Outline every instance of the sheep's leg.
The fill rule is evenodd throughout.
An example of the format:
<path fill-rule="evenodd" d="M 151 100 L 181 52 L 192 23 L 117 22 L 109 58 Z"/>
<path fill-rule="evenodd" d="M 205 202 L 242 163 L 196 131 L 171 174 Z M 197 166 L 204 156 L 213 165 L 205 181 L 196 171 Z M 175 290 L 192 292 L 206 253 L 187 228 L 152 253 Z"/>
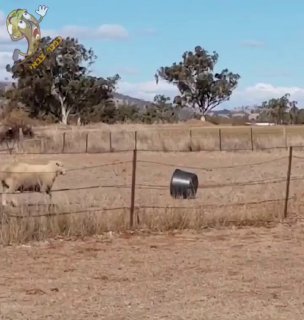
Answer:
<path fill-rule="evenodd" d="M 43 184 L 42 189 L 43 193 L 46 195 L 48 195 L 49 199 L 48 210 L 50 210 L 52 203 L 52 199 L 51 188 L 47 186 L 44 186 Z"/>
<path fill-rule="evenodd" d="M 6 191 L 7 189 L 3 187 L 2 200 L 2 205 L 3 207 L 7 205 L 7 198 Z"/>
<path fill-rule="evenodd" d="M 6 194 L 7 186 L 3 180 L 1 181 L 2 187 L 2 191 L 1 200 L 2 206 L 6 206 L 7 202 L 6 201 Z"/>
<path fill-rule="evenodd" d="M 3 184 L 3 189 L 2 200 L 2 204 L 3 206 L 7 206 L 7 194 L 12 193 L 14 192 L 14 188 L 12 186 L 8 186 L 7 188 L 7 186 Z M 13 200 L 10 201 L 10 202 L 13 207 L 16 207 L 16 202 Z"/>
<path fill-rule="evenodd" d="M 7 192 L 11 194 L 16 193 L 19 193 L 17 192 L 16 192 L 14 186 L 12 185 L 8 188 Z M 16 207 L 17 205 L 17 203 L 15 199 L 14 198 L 10 200 L 10 202 L 13 207 Z"/>
<path fill-rule="evenodd" d="M 3 193 L 2 194 L 2 206 L 7 206 L 7 195 L 9 192 L 11 188 L 10 189 L 11 184 L 4 180 L 1 181 Z"/>
<path fill-rule="evenodd" d="M 47 191 L 44 191 L 45 196 L 47 195 L 49 199 L 47 200 L 47 204 L 48 212 L 52 211 L 51 210 L 52 202 L 52 196 L 50 192 L 51 191 L 45 190 Z"/>

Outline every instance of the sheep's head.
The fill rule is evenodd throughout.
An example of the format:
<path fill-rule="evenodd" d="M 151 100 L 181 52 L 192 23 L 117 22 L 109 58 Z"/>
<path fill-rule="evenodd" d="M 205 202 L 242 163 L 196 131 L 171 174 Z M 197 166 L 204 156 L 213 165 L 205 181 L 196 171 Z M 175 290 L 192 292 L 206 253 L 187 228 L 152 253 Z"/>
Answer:
<path fill-rule="evenodd" d="M 64 167 L 63 163 L 60 161 L 53 161 L 53 163 L 55 166 L 56 170 L 56 174 L 57 176 L 60 175 L 65 175 L 66 173 L 66 169 Z"/>

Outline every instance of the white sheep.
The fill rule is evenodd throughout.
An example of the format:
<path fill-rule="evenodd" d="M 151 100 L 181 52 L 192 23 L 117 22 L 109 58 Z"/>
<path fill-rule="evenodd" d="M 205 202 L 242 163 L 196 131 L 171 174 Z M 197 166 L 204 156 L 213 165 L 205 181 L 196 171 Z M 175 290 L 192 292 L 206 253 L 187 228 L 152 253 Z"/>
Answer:
<path fill-rule="evenodd" d="M 6 195 L 9 193 L 21 192 L 26 191 L 34 191 L 41 192 L 48 195 L 52 201 L 51 190 L 57 176 L 60 175 L 65 175 L 66 171 L 61 161 L 50 161 L 46 164 L 32 164 L 20 162 L 7 165 L 1 168 L 0 173 L 0 178 L 2 185 L 3 189 L 2 200 L 2 205 L 6 207 Z"/>

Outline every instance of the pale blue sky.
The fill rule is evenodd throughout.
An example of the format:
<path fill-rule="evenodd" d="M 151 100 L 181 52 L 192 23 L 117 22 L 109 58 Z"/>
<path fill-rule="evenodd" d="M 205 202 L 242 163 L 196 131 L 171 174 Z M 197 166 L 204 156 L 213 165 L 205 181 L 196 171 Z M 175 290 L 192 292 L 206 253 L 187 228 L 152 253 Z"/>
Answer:
<path fill-rule="evenodd" d="M 179 61 L 184 51 L 192 49 L 199 44 L 210 52 L 214 50 L 219 53 L 218 69 L 227 68 L 241 75 L 238 90 L 226 107 L 249 103 L 258 103 L 267 98 L 283 95 L 288 90 L 295 98 L 304 103 L 304 65 L 303 61 L 304 51 L 304 0 L 213 0 L 165 1 L 114 0 L 108 1 L 98 0 L 46 0 L 42 2 L 34 0 L 0 0 L 0 9 L 5 17 L 11 10 L 21 7 L 34 14 L 39 5 L 46 5 L 50 8 L 41 26 L 43 32 L 53 34 L 70 34 L 78 37 L 80 42 L 88 47 L 92 47 L 98 57 L 93 71 L 102 77 L 119 73 L 122 79 L 119 89 L 126 93 L 145 98 L 150 98 L 159 91 L 172 95 L 175 93 L 171 88 L 161 83 L 158 87 L 154 83 L 154 73 L 161 66 L 169 65 L 175 61 Z M 0 54 L 10 50 L 0 34 Z"/>

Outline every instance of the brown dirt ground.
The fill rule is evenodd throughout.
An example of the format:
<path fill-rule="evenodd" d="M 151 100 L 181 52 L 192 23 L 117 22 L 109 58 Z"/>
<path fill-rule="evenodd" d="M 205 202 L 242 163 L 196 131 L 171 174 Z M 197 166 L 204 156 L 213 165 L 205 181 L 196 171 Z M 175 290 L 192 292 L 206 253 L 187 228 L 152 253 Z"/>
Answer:
<path fill-rule="evenodd" d="M 24 320 L 61 319 L 65 320 L 102 319 L 112 320 L 127 319 L 137 320 L 148 319 L 226 320 L 245 319 L 302 320 L 304 311 L 303 260 L 304 239 L 303 226 L 299 225 L 280 225 L 273 229 L 259 228 L 230 229 L 205 231 L 199 234 L 190 232 L 152 235 L 110 235 L 78 240 L 65 241 L 58 239 L 24 246 L 0 248 L 0 319 Z"/>

